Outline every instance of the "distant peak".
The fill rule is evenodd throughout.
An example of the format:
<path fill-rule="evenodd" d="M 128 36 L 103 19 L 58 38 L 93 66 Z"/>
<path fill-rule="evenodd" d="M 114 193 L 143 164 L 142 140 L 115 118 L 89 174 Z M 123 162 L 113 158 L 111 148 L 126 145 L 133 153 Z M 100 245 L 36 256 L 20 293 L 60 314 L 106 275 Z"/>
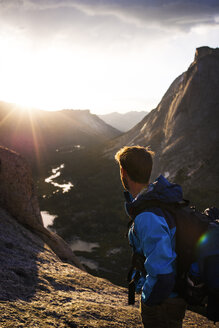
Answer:
<path fill-rule="evenodd" d="M 63 112 L 72 114 L 73 113 L 77 114 L 75 113 L 84 114 L 90 114 L 90 110 L 88 109 L 62 109 L 64 110 L 60 110 Z"/>
<path fill-rule="evenodd" d="M 195 61 L 201 58 L 207 56 L 205 55 L 216 54 L 218 55 L 219 53 L 219 48 L 211 48 L 207 46 L 201 46 L 203 47 L 196 48 L 195 57 Z"/>

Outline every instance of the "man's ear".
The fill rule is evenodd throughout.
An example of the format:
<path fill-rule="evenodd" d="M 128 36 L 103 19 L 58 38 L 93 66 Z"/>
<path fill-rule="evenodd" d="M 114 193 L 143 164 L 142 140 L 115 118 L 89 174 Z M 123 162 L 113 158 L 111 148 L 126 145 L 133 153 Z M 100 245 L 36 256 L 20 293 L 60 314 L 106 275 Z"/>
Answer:
<path fill-rule="evenodd" d="M 122 177 L 127 176 L 127 171 L 123 168 L 121 166 L 120 170 L 121 174 Z"/>

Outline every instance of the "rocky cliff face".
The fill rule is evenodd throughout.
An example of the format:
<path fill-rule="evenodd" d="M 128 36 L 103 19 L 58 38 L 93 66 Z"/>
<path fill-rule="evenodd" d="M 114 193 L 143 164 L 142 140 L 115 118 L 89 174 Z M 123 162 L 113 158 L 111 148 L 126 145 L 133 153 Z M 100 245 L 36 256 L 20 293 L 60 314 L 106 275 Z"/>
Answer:
<path fill-rule="evenodd" d="M 196 50 L 195 58 L 189 69 L 175 80 L 169 88 L 156 109 L 151 112 L 136 126 L 132 130 L 118 138 L 110 145 L 108 150 L 112 155 L 119 148 L 125 145 L 132 145 L 137 144 L 145 146 L 149 145 L 156 153 L 154 161 L 153 179 L 161 173 L 164 174 L 172 180 L 182 184 L 186 193 L 193 196 L 196 201 L 201 198 L 204 198 L 203 206 L 209 205 L 209 201 L 215 205 L 219 203 L 218 193 L 219 151 L 219 131 L 218 127 L 219 119 L 219 94 L 218 90 L 219 80 L 219 49 L 212 49 L 207 47 L 203 47 Z M 206 190 L 209 193 L 206 199 Z"/>
<path fill-rule="evenodd" d="M 41 237 L 43 241 L 45 241 L 62 260 L 73 264 L 83 269 L 83 267 L 76 258 L 68 245 L 57 235 L 51 232 L 44 227 L 43 224 L 32 178 L 30 169 L 25 160 L 18 154 L 2 147 L 0 147 L 0 206 L 8 211 L 12 216 L 16 217 L 17 221 L 28 228 L 29 230 L 33 231 Z"/>

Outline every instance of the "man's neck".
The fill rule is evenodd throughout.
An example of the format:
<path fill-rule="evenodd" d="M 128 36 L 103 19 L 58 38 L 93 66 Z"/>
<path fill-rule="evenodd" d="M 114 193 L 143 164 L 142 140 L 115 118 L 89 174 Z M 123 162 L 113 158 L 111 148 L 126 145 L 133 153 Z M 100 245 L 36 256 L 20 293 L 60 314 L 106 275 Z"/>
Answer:
<path fill-rule="evenodd" d="M 148 184 L 142 184 L 134 182 L 130 187 L 130 190 L 129 191 L 133 197 L 133 198 L 137 198 L 135 197 L 144 189 L 148 187 Z"/>

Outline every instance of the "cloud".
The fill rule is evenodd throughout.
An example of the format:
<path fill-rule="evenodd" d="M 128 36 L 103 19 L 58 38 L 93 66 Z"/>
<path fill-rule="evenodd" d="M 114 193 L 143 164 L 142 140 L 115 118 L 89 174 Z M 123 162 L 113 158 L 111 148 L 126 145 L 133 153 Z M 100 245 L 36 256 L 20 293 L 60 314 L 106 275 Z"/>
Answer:
<path fill-rule="evenodd" d="M 83 3 L 83 6 L 75 1 L 32 1 L 28 0 L 18 1 L 11 1 L 9 6 L 8 2 L 0 0 L 0 36 L 4 33 L 11 36 L 14 35 L 24 37 L 37 47 L 37 44 L 42 45 L 51 44 L 55 42 L 63 43 L 70 48 L 73 47 L 98 47 L 102 49 L 110 48 L 117 44 L 121 47 L 133 40 L 138 40 L 141 34 L 147 35 L 152 37 L 152 33 L 147 33 L 144 29 L 136 27 L 132 22 L 122 20 L 118 15 L 110 13 L 105 7 L 99 10 L 97 5 L 93 8 Z M 157 34 L 154 31 L 153 35 Z"/>
<path fill-rule="evenodd" d="M 60 48 L 65 47 L 67 52 L 84 52 L 88 51 L 91 56 L 93 51 L 107 53 L 111 51 L 112 56 L 128 55 L 133 51 L 144 54 L 156 49 L 160 49 L 175 40 L 185 36 L 187 39 L 192 29 L 201 27 L 210 32 L 209 26 L 219 28 L 219 4 L 218 0 L 107 0 L 4 0 L 0 0 L 0 38 L 3 33 L 15 39 L 17 45 L 20 37 L 25 39 L 33 49 L 48 47 Z M 203 36 L 201 41 L 204 45 L 208 40 Z M 193 43 L 193 47 L 201 45 Z"/>
<path fill-rule="evenodd" d="M 83 11 L 87 14 L 91 15 L 102 16 L 100 15 L 108 16 L 112 15 L 126 22 L 132 23 L 142 27 L 150 25 L 158 25 L 170 28 L 176 28 L 184 30 L 187 30 L 198 24 L 217 24 L 215 18 L 219 13 L 219 4 L 217 0 L 208 1 L 200 0 L 178 0 L 180 1 L 172 0 L 168 0 L 164 1 L 158 0 L 117 1 L 113 0 L 111 1 L 93 1 L 91 6 L 91 1 L 74 1 L 74 6 Z M 70 2 L 73 6 L 73 1 Z"/>
<path fill-rule="evenodd" d="M 0 47 L 1 59 L 4 64 L 0 80 L 1 92 L 5 88 L 5 99 L 13 93 L 11 86 L 13 80 L 14 92 L 19 95 L 29 90 L 29 98 L 33 97 L 43 102 L 45 89 L 49 99 L 54 99 L 60 94 L 60 99 L 56 99 L 56 103 L 66 107 L 84 104 L 84 108 L 104 106 L 111 110 L 121 107 L 128 109 L 143 108 L 141 104 L 147 104 L 148 108 L 153 108 L 173 79 L 189 66 L 194 55 L 195 47 L 203 45 L 208 45 L 214 47 L 218 45 L 219 1 L 187 0 L 107 0 L 0 0 Z M 33 91 L 42 89 L 42 92 L 34 96 Z M 63 99 L 61 99 L 60 90 L 62 90 Z M 23 78 L 23 84 L 19 81 Z"/>
<path fill-rule="evenodd" d="M 53 11 L 60 13 L 60 19 L 63 19 L 63 11 L 67 16 L 69 10 L 72 13 L 77 12 L 77 14 L 80 12 L 86 16 L 95 18 L 96 22 L 99 19 L 103 18 L 107 20 L 114 18 L 119 20 L 124 23 L 131 24 L 141 28 L 153 26 L 157 26 L 185 31 L 189 30 L 193 27 L 199 25 L 218 25 L 219 8 L 219 4 L 218 0 L 160 0 L 75 0 L 10 0 L 0 0 L 0 6 L 6 10 L 19 9 L 19 11 L 23 10 L 27 13 L 33 14 L 34 11 L 41 15 L 44 12 L 52 14 Z"/>
<path fill-rule="evenodd" d="M 173 37 L 190 32 L 194 27 L 201 26 L 219 26 L 219 5 L 218 0 L 165 0 L 62 0 L 0 0 L 0 37 L 4 30 L 10 35 L 14 34 L 25 37 L 37 47 L 37 44 L 51 44 L 55 41 L 64 43 L 70 47 L 95 47 L 103 50 L 117 48 L 123 49 L 124 54 L 131 47 L 137 44 L 145 44 L 163 42 L 169 37 Z"/>

